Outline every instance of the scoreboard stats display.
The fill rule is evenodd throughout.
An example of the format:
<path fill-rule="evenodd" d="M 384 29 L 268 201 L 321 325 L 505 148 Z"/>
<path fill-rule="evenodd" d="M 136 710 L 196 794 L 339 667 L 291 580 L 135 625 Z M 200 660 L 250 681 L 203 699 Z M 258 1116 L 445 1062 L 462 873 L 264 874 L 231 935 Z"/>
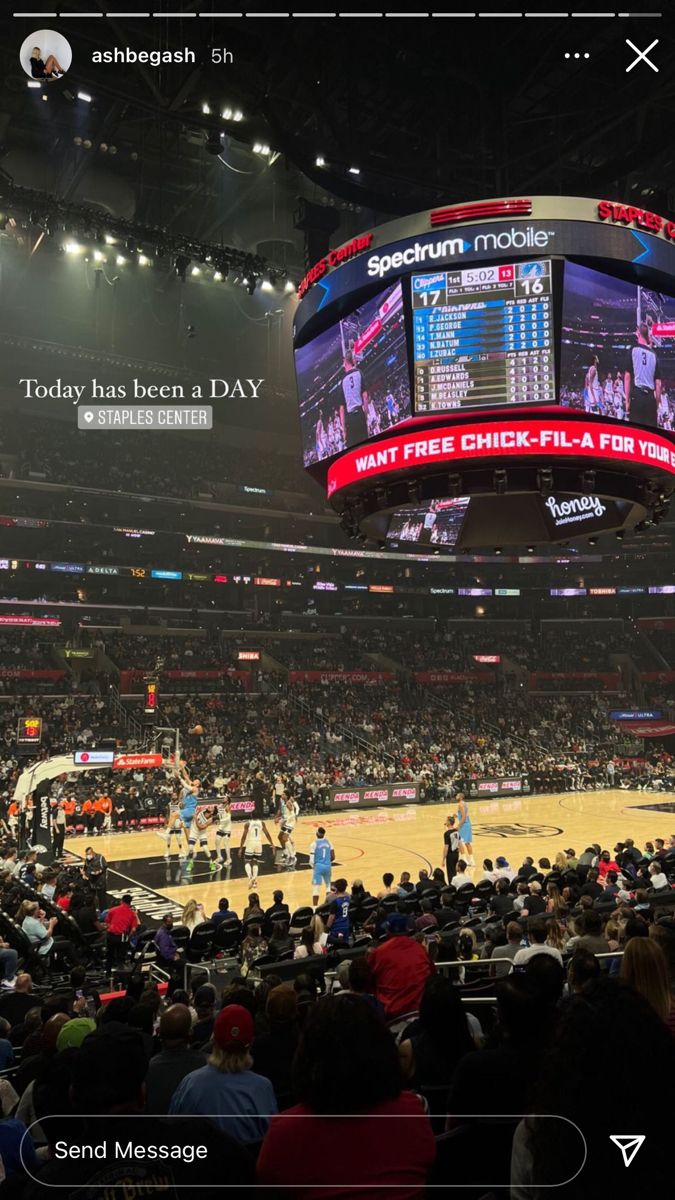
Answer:
<path fill-rule="evenodd" d="M 412 275 L 411 280 L 415 407 L 417 413 L 513 404 L 551 404 L 556 403 L 552 271 L 550 259 Z"/>

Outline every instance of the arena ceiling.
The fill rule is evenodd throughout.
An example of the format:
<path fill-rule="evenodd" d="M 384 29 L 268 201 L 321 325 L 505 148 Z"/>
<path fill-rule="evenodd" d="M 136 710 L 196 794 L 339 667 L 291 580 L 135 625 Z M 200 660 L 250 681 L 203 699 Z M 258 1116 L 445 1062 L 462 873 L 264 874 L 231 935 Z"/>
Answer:
<path fill-rule="evenodd" d="M 29 90 L 17 59 L 17 22 L 6 21 L 1 50 L 0 142 L 6 161 L 0 165 L 27 178 L 26 156 L 54 186 L 51 167 L 58 158 L 56 186 L 71 195 L 86 195 L 86 175 L 102 165 L 120 182 L 117 204 L 134 205 L 135 216 L 204 237 L 283 242 L 291 260 L 303 247 L 292 221 L 299 194 L 325 205 L 332 198 L 342 218 L 341 234 L 441 202 L 529 192 L 641 197 L 640 202 L 665 213 L 675 207 L 675 81 L 670 70 L 627 72 L 626 25 L 621 22 L 512 21 L 272 20 L 125 21 L 105 18 L 67 26 L 75 58 L 68 78 L 94 98 L 85 111 L 67 86 L 45 104 Z M 199 51 L 196 65 L 93 65 L 94 50 L 180 48 L 187 44 Z M 658 28 L 660 62 L 673 61 L 675 34 L 663 21 Z M 229 49 L 235 61 L 220 65 L 209 61 L 211 46 Z M 563 58 L 568 49 L 590 49 L 591 61 L 578 63 Z M 252 149 L 258 143 L 280 154 L 273 164 Z M 78 133 L 93 143 L 87 152 L 72 145 Z M 213 151 L 221 129 L 226 134 L 220 162 Z M 242 121 L 221 119 L 223 108 L 243 113 Z M 203 11 L 204 5 L 186 4 L 184 12 Z M 115 159 L 100 146 L 116 147 Z"/>

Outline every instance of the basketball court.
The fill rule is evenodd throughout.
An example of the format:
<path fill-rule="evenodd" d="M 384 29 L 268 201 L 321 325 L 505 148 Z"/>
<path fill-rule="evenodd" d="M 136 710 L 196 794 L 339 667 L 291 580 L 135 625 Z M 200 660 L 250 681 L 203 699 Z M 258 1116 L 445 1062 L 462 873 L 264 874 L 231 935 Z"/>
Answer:
<path fill-rule="evenodd" d="M 658 837 L 668 838 L 675 827 L 675 798 L 668 793 L 609 790 L 470 802 L 476 866 L 470 877 L 480 879 L 483 859 L 504 855 L 515 870 L 527 855 L 552 859 L 558 851 L 573 847 L 578 854 L 593 841 L 612 850 L 617 841 L 632 836 L 639 847 Z M 418 870 L 442 866 L 444 819 L 453 808 L 440 805 L 420 805 L 300 817 L 293 837 L 299 858 L 295 870 L 275 866 L 275 853 L 264 838 L 264 857 L 257 882 L 263 908 L 272 904 L 272 890 L 280 887 L 290 908 L 310 903 L 312 894 L 308 850 L 318 825 L 323 825 L 337 855 L 332 878 L 360 879 L 373 894 L 380 890 L 382 873 L 392 871 L 397 880 L 404 869 L 416 880 Z M 80 857 L 89 842 L 108 859 L 108 891 L 115 895 L 131 890 L 137 909 L 148 918 L 159 919 L 164 912 L 173 911 L 175 916 L 191 896 L 203 904 L 208 915 L 217 908 L 219 897 L 227 895 L 232 909 L 242 915 L 250 888 L 238 850 L 245 822 L 233 824 L 232 865 L 212 872 L 201 854 L 190 871 L 174 852 L 167 863 L 165 839 L 155 831 L 66 839 L 65 848 Z M 266 823 L 275 844 L 278 827 L 270 820 Z M 214 828 L 209 829 L 209 847 L 214 845 Z"/>

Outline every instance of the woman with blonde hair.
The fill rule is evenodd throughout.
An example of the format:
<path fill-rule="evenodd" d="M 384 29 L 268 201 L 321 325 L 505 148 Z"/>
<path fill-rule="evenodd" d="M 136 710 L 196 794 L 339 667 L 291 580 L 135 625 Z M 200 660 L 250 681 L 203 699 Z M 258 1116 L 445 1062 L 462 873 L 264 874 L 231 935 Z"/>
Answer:
<path fill-rule="evenodd" d="M 561 850 L 555 855 L 554 869 L 564 872 L 568 869 L 568 865 L 566 856 Z"/>
<path fill-rule="evenodd" d="M 566 944 L 569 939 L 568 935 L 561 924 L 557 919 L 553 918 L 546 922 L 547 927 L 546 944 L 558 950 L 562 953 L 565 949 Z"/>
<path fill-rule="evenodd" d="M 646 999 L 663 1022 L 672 1023 L 673 1000 L 671 995 L 667 961 L 665 955 L 655 939 L 647 937 L 633 937 L 626 944 L 620 970 L 620 978 Z"/>
<path fill-rule="evenodd" d="M 567 903 L 563 898 L 557 885 L 553 884 L 547 884 L 547 890 L 546 913 L 551 915 L 558 919 L 566 916 L 568 909 Z"/>
<path fill-rule="evenodd" d="M 193 898 L 190 898 L 183 909 L 182 918 L 182 924 L 186 926 L 191 934 L 197 926 L 205 921 L 206 917 L 203 905 L 199 903 Z"/>
<path fill-rule="evenodd" d="M 30 59 L 31 73 L 33 78 L 56 79 L 65 74 L 54 54 L 49 55 L 46 61 L 42 60 L 40 47 L 33 47 Z"/>

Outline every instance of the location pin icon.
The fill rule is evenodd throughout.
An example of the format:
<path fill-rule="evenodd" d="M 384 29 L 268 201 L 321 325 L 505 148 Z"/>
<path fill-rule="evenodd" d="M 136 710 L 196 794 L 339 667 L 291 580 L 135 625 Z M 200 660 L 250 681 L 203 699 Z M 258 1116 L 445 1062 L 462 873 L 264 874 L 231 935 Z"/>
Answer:
<path fill-rule="evenodd" d="M 93 413 L 88 411 L 83 414 L 83 418 L 87 423 L 91 423 L 94 418 L 94 414 Z"/>

